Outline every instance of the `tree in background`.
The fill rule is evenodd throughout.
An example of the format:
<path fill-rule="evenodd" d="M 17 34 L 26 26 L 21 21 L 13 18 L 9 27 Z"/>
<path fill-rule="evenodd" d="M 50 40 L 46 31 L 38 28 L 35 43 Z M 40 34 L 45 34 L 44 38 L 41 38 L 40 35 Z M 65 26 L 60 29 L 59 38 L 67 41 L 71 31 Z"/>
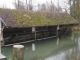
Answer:
<path fill-rule="evenodd" d="M 20 0 L 15 1 L 17 0 L 15 0 L 14 3 L 15 8 L 18 9 L 22 9 L 29 10 L 33 10 L 33 0 L 25 0 L 26 2 L 26 4 L 24 4 L 24 2 Z"/>
<path fill-rule="evenodd" d="M 33 8 L 32 0 L 29 0 L 29 3 L 28 10 L 32 10 Z"/>
<path fill-rule="evenodd" d="M 55 6 L 54 3 L 53 3 L 54 1 L 51 0 L 50 2 L 46 2 L 47 3 L 39 4 L 37 5 L 37 7 L 34 7 L 34 5 L 33 4 L 35 0 L 23 0 L 22 2 L 21 0 L 16 0 L 14 1 L 14 5 L 16 9 L 25 9 L 25 10 L 33 10 L 33 7 L 35 9 L 37 8 L 37 11 L 48 11 L 52 13 L 52 12 L 55 12 L 55 13 L 57 12 L 57 13 L 59 12 L 60 13 L 62 12 L 62 8 L 59 6 L 59 2 L 58 2 L 58 7 Z M 24 2 L 25 1 L 25 2 Z"/>
<path fill-rule="evenodd" d="M 40 11 L 46 11 L 47 9 L 46 10 L 46 5 L 45 4 L 41 4 L 40 6 L 40 10 L 38 9 Z"/>
<path fill-rule="evenodd" d="M 55 13 L 58 12 L 62 12 L 62 10 L 60 6 L 56 7 L 52 1 L 48 2 L 50 3 L 47 2 L 43 4 L 38 4 L 38 11 L 48 11 L 52 13 L 55 12 Z M 59 8 L 58 9 L 58 7 L 59 7 Z"/>
<path fill-rule="evenodd" d="M 69 0 L 70 10 L 70 15 L 76 19 L 80 22 L 80 2 L 79 4 L 80 0 Z"/>
<path fill-rule="evenodd" d="M 23 4 L 24 3 L 19 0 L 16 1 L 16 0 L 15 1 L 14 5 L 16 9 L 25 9 Z"/>

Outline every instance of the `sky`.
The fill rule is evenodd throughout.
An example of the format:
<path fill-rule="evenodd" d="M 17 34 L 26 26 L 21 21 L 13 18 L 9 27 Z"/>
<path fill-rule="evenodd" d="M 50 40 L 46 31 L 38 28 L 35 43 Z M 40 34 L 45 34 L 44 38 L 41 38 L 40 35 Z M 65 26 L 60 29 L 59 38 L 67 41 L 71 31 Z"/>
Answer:
<path fill-rule="evenodd" d="M 15 8 L 13 4 L 15 0 L 0 0 L 0 7 L 4 7 L 5 8 L 6 7 L 12 9 L 14 9 Z M 68 7 L 67 2 L 67 0 L 59 0 L 59 5 L 63 8 L 64 8 Z M 35 0 L 33 4 L 36 5 L 39 3 L 39 4 L 46 3 L 46 1 L 48 2 L 52 1 L 51 0 Z M 57 6 L 58 0 L 52 0 L 54 4 L 56 6 Z M 23 1 L 25 2 L 25 0 L 20 0 Z"/>

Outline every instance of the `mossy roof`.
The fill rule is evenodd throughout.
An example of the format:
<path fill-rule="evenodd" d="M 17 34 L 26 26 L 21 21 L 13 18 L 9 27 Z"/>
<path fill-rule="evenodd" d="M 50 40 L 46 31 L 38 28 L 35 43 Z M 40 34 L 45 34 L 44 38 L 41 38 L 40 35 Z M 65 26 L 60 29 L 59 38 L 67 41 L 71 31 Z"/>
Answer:
<path fill-rule="evenodd" d="M 2 18 L 7 25 L 7 26 L 12 27 L 27 27 L 40 26 L 44 26 L 57 25 L 63 25 L 70 24 L 74 24 L 78 23 L 77 20 L 76 20 L 69 15 L 65 13 L 55 13 L 45 12 L 41 12 L 37 11 L 39 12 L 29 11 L 21 10 L 17 10 L 11 9 L 13 10 L 9 9 L 0 9 L 0 18 Z"/>

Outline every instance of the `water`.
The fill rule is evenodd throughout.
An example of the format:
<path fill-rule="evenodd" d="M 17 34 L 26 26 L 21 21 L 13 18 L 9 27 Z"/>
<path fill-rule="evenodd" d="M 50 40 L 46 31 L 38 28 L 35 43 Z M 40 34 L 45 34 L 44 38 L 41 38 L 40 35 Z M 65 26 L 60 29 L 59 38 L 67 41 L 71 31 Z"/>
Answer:
<path fill-rule="evenodd" d="M 71 34 L 73 35 L 65 36 L 64 36 L 60 38 L 56 38 L 48 39 L 40 41 L 28 43 L 23 44 L 25 47 L 25 51 L 24 49 L 25 53 L 25 60 L 80 60 L 80 32 L 78 31 L 76 31 Z M 12 46 L 7 46 L 9 47 L 2 47 L 2 54 L 6 56 L 7 56 L 8 60 L 12 60 L 12 54 L 13 56 L 12 51 L 13 53 L 12 49 L 13 51 Z"/>

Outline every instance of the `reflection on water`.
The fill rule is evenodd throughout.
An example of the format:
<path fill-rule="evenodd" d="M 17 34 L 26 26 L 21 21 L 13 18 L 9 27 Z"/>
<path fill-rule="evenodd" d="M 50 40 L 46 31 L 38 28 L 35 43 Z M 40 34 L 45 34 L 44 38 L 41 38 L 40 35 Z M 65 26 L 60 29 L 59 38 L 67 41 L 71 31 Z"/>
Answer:
<path fill-rule="evenodd" d="M 57 39 L 57 46 L 59 43 L 59 36 Z"/>
<path fill-rule="evenodd" d="M 24 44 L 25 48 L 24 52 L 25 50 L 25 60 L 80 60 L 80 34 L 77 30 L 77 32 L 73 32 L 71 36 L 65 36 L 60 38 L 56 38 L 48 39 L 40 41 L 35 42 L 27 43 Z M 8 46 L 10 47 L 3 47 L 2 49 L 2 53 L 3 55 L 7 56 L 8 60 L 12 60 L 12 46 Z"/>
<path fill-rule="evenodd" d="M 32 51 L 35 51 L 35 44 L 33 42 L 32 47 Z"/>
<path fill-rule="evenodd" d="M 60 53 L 60 54 L 55 56 L 51 56 L 45 59 L 46 60 L 65 60 L 65 53 L 63 52 L 64 53 Z"/>

